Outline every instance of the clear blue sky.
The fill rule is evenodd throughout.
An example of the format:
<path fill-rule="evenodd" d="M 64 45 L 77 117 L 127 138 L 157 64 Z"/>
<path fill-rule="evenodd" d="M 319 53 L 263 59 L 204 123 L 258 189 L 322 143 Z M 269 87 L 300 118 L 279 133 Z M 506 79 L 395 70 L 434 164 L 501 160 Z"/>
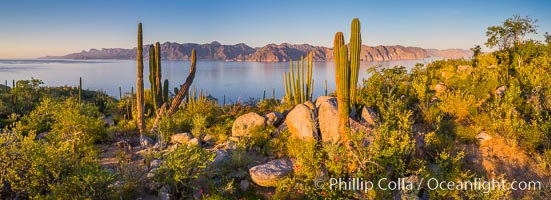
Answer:
<path fill-rule="evenodd" d="M 399 45 L 441 49 L 450 48 L 469 48 L 477 44 L 483 44 L 486 39 L 485 33 L 488 26 L 497 25 L 514 14 L 528 15 L 539 20 L 539 34 L 532 37 L 542 41 L 544 31 L 551 32 L 551 1 L 476 0 L 414 1 L 348 1 L 320 0 L 316 1 L 280 0 L 268 0 L 216 1 L 212 0 L 190 1 L 164 1 L 52 0 L 48 1 L 36 0 L 0 1 L 0 58 L 33 58 L 48 55 L 62 55 L 92 48 L 131 48 L 135 46 L 137 23 L 141 21 L 144 27 L 144 39 L 146 43 L 157 41 L 208 43 L 215 40 L 225 44 L 245 43 L 255 48 L 270 43 L 307 43 L 315 45 L 332 46 L 334 32 L 343 31 L 348 37 L 351 19 L 358 16 L 362 24 L 363 43 L 369 45 Z"/>

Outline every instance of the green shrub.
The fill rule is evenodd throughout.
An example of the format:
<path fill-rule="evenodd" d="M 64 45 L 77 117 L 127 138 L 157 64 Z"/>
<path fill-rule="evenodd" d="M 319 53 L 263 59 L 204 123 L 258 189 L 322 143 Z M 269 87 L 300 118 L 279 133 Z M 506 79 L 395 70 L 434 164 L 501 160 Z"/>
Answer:
<path fill-rule="evenodd" d="M 476 137 L 479 131 L 470 126 L 464 126 L 460 125 L 456 127 L 455 134 L 458 140 L 465 143 L 472 143 L 477 141 L 477 139 Z"/>
<path fill-rule="evenodd" d="M 181 145 L 175 150 L 167 154 L 160 167 L 155 173 L 156 174 L 155 178 L 158 182 L 167 187 L 169 192 L 177 199 L 184 198 L 190 198 L 194 189 L 200 189 L 192 182 L 196 179 L 205 175 L 206 173 L 206 169 L 213 160 L 215 155 L 199 147 L 191 145 Z"/>
<path fill-rule="evenodd" d="M 465 92 L 460 90 L 455 90 L 457 91 L 452 91 L 444 93 L 441 97 L 441 101 L 438 105 L 438 108 L 443 112 L 452 116 L 456 117 L 457 120 L 462 121 L 468 118 L 469 114 L 476 112 L 476 108 L 479 106 L 477 101 L 474 96 Z"/>
<path fill-rule="evenodd" d="M 57 141 L 35 140 L 35 135 L 32 131 L 29 135 L 25 136 L 16 129 L 12 129 L 10 134 L 0 134 L 0 155 L 1 158 L 0 163 L 0 185 L 5 183 L 9 184 L 10 191 L 5 198 L 15 198 L 16 195 L 22 198 L 55 199 L 62 199 L 67 197 L 81 199 L 105 199 L 109 198 L 113 191 L 108 187 L 114 180 L 114 175 L 100 168 L 94 156 L 93 152 L 82 154 L 82 151 L 75 151 L 76 140 Z"/>

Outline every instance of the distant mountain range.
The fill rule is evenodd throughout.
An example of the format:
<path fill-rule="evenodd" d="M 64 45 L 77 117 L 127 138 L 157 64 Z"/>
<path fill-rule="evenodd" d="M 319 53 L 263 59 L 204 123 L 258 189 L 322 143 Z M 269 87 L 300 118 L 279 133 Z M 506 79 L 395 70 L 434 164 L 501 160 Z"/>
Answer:
<path fill-rule="evenodd" d="M 270 44 L 257 48 L 253 48 L 245 44 L 241 43 L 233 45 L 223 45 L 216 41 L 206 44 L 164 42 L 161 46 L 161 55 L 162 59 L 173 60 L 187 60 L 190 58 L 192 49 L 196 49 L 198 59 L 207 60 L 240 61 L 263 62 L 287 62 L 285 61 L 300 59 L 301 56 L 305 56 L 308 52 L 313 51 L 313 57 L 314 61 L 332 61 L 333 57 L 333 49 L 331 48 L 306 44 L 290 44 L 286 43 L 278 44 Z M 425 49 L 417 47 L 406 47 L 398 45 L 392 46 L 376 46 L 374 47 L 363 45 L 360 56 L 362 61 L 382 61 L 423 59 L 432 57 L 445 58 L 468 58 L 472 56 L 472 51 L 461 49 L 448 49 L 444 50 L 430 49 Z M 100 50 L 96 49 L 69 54 L 62 56 L 49 56 L 43 57 L 40 59 L 127 59 L 125 60 L 135 59 L 136 55 L 136 48 L 131 49 L 115 48 L 104 48 Z M 144 45 L 144 59 L 148 59 L 149 45 Z"/>

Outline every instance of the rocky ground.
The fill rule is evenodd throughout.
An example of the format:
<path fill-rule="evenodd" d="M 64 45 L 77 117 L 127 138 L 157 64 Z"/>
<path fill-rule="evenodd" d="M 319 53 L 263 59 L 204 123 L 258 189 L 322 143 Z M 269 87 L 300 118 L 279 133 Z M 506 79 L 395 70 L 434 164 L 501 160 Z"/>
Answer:
<path fill-rule="evenodd" d="M 236 118 L 232 128 L 232 134 L 227 141 L 218 144 L 209 134 L 198 139 L 188 132 L 171 135 L 171 140 L 167 146 L 161 146 L 151 142 L 143 145 L 144 138 L 124 138 L 113 144 L 102 146 L 101 162 L 104 167 L 113 170 L 120 170 L 121 162 L 138 167 L 143 171 L 141 175 L 145 186 L 144 192 L 137 196 L 142 199 L 152 199 L 157 197 L 161 199 L 169 199 L 170 195 L 163 190 L 163 186 L 153 182 L 154 172 L 161 164 L 161 160 L 148 160 L 144 156 L 149 151 L 157 151 L 163 153 L 171 152 L 179 145 L 193 145 L 202 147 L 216 155 L 214 161 L 209 169 L 233 179 L 239 186 L 238 190 L 242 192 L 253 190 L 267 198 L 271 197 L 275 191 L 274 186 L 286 176 L 292 173 L 295 168 L 295 160 L 287 157 L 278 158 L 247 152 L 237 151 L 237 145 L 244 137 L 248 137 L 252 128 L 258 126 L 273 126 L 278 128 L 270 137 L 275 138 L 284 130 L 288 129 L 292 137 L 307 141 L 320 140 L 325 143 L 335 143 L 339 140 L 336 97 L 319 97 L 315 103 L 309 102 L 295 106 L 295 108 L 284 113 L 272 112 L 263 116 L 256 113 L 248 113 Z M 547 171 L 538 165 L 538 161 L 511 145 L 504 139 L 482 131 L 477 136 L 478 142 L 470 144 L 457 144 L 454 149 L 465 151 L 465 157 L 470 169 L 481 174 L 485 174 L 490 178 L 502 175 L 508 180 L 530 180 L 548 182 L 551 177 Z M 361 131 L 369 134 L 364 139 L 365 145 L 369 145 L 376 136 L 371 133 L 377 117 L 371 109 L 363 108 L 360 119 L 350 118 L 351 130 L 356 133 Z M 415 156 L 423 159 L 423 135 L 417 134 L 415 138 L 418 151 Z M 206 180 L 198 180 L 197 184 L 204 188 L 201 192 L 209 192 L 209 186 Z M 214 181 L 220 182 L 219 177 L 211 176 Z M 513 192 L 514 196 L 519 197 L 520 192 Z M 194 194 L 195 198 L 199 198 L 199 194 Z M 249 163 L 244 166 L 239 163 Z"/>

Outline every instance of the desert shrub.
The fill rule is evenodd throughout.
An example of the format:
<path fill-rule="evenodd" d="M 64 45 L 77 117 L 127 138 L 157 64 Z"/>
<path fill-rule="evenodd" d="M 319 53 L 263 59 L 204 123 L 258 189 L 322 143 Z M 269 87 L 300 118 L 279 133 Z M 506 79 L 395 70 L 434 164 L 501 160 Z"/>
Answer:
<path fill-rule="evenodd" d="M 479 106 L 477 101 L 474 96 L 465 92 L 460 90 L 451 91 L 444 93 L 441 97 L 441 101 L 438 105 L 438 108 L 443 112 L 450 115 L 455 117 L 457 120 L 462 121 L 466 119 L 472 113 L 476 112 L 476 108 Z"/>
<path fill-rule="evenodd" d="M 75 149 L 76 144 L 76 140 L 57 141 L 35 140 L 35 135 L 32 131 L 29 135 L 24 135 L 16 129 L 14 129 L 5 134 L 0 134 L 0 158 L 0 184 L 9 189 L 7 194 L 0 194 L 1 198 L 15 198 L 62 199 L 67 197 L 81 199 L 106 199 L 111 195 L 112 191 L 108 186 L 114 181 L 114 175 L 100 168 L 93 154 L 82 154 Z"/>
<path fill-rule="evenodd" d="M 191 133 L 194 137 L 199 138 L 200 138 L 202 134 L 204 134 L 205 131 L 208 125 L 207 116 L 196 114 L 192 119 L 192 126 Z"/>
<path fill-rule="evenodd" d="M 259 101 L 257 104 L 257 108 L 259 109 L 260 113 L 265 113 L 273 111 L 278 111 L 280 104 L 280 103 L 278 100 L 274 99 L 266 99 Z"/>
<path fill-rule="evenodd" d="M 423 122 L 424 127 L 431 130 L 435 130 L 442 119 L 441 111 L 437 108 L 435 104 L 431 103 L 433 94 L 429 89 L 430 79 L 429 81 L 429 76 L 425 69 L 421 69 L 418 65 L 415 69 L 412 75 L 414 77 L 411 84 L 413 94 L 417 100 L 418 104 L 414 107 L 417 112 L 414 112 L 414 115 L 418 116 L 419 120 L 417 121 Z"/>
<path fill-rule="evenodd" d="M 315 181 L 323 177 L 323 172 L 325 167 L 323 164 L 323 152 L 318 150 L 322 147 L 315 141 L 305 141 L 294 138 L 289 138 L 287 145 L 288 156 L 295 159 L 293 173 L 278 183 L 276 193 L 273 198 L 278 199 L 309 199 L 330 198 L 331 193 L 336 193 L 327 188 L 320 190 L 314 187 Z"/>
<path fill-rule="evenodd" d="M 276 136 L 268 142 L 268 153 L 277 157 L 282 157 L 287 154 L 287 146 L 286 146 L 290 135 L 290 131 L 286 129 L 282 131 Z"/>
<path fill-rule="evenodd" d="M 24 134 L 31 132 L 39 133 L 41 132 L 50 131 L 47 136 L 49 140 L 58 141 L 75 140 L 80 147 L 86 147 L 90 144 L 103 140 L 107 135 L 104 123 L 100 118 L 100 114 L 97 108 L 91 104 L 80 104 L 75 99 L 70 98 L 64 101 L 58 102 L 45 98 L 29 115 L 25 115 L 17 124 L 17 128 Z"/>
<path fill-rule="evenodd" d="M 387 101 L 387 105 L 382 114 L 386 120 L 381 125 L 374 130 L 376 136 L 371 148 L 371 153 L 373 161 L 384 167 L 391 166 L 392 170 L 390 173 L 397 175 L 404 175 L 409 157 L 413 152 L 414 143 L 413 139 L 412 127 L 413 123 L 411 119 L 412 112 L 406 109 L 404 103 L 397 99 L 392 99 Z"/>
<path fill-rule="evenodd" d="M 469 180 L 471 176 L 470 172 L 466 171 L 462 168 L 462 159 L 465 157 L 463 152 L 452 153 L 444 152 L 439 152 L 435 157 L 435 161 L 427 167 L 423 174 L 425 180 L 429 180 L 430 178 L 434 178 L 438 180 Z M 450 198 L 455 199 L 461 199 L 460 192 L 462 191 L 454 190 L 430 190 L 429 193 L 431 199 L 446 199 Z"/>
<path fill-rule="evenodd" d="M 247 136 L 243 138 L 240 142 L 241 143 L 246 147 L 246 149 L 252 150 L 263 151 L 263 153 L 267 153 L 266 150 L 268 150 L 267 144 L 268 144 L 271 137 L 271 134 L 276 130 L 275 127 L 271 126 L 255 126 L 250 129 Z"/>
<path fill-rule="evenodd" d="M 206 169 L 213 160 L 215 155 L 199 147 L 191 145 L 181 145 L 174 151 L 167 154 L 158 170 L 154 172 L 156 173 L 155 179 L 167 188 L 170 193 L 176 198 L 190 198 L 189 194 L 192 194 L 193 189 L 197 189 L 193 181 L 206 174 Z"/>
<path fill-rule="evenodd" d="M 455 134 L 458 140 L 465 143 L 472 143 L 477 141 L 476 135 L 477 137 L 478 132 L 475 128 L 471 126 L 466 126 L 460 125 L 456 127 Z"/>
<path fill-rule="evenodd" d="M 397 66 L 392 68 L 386 68 L 380 69 L 376 67 L 369 68 L 367 71 L 371 76 L 370 78 L 364 81 L 363 86 L 361 90 L 360 96 L 362 100 L 362 104 L 372 108 L 378 109 L 383 109 L 384 105 L 383 105 L 386 100 L 390 98 L 405 98 L 406 104 L 409 104 L 411 99 L 409 94 L 410 86 L 409 88 L 410 77 L 407 73 L 407 71 L 404 66 L 399 67 Z"/>

